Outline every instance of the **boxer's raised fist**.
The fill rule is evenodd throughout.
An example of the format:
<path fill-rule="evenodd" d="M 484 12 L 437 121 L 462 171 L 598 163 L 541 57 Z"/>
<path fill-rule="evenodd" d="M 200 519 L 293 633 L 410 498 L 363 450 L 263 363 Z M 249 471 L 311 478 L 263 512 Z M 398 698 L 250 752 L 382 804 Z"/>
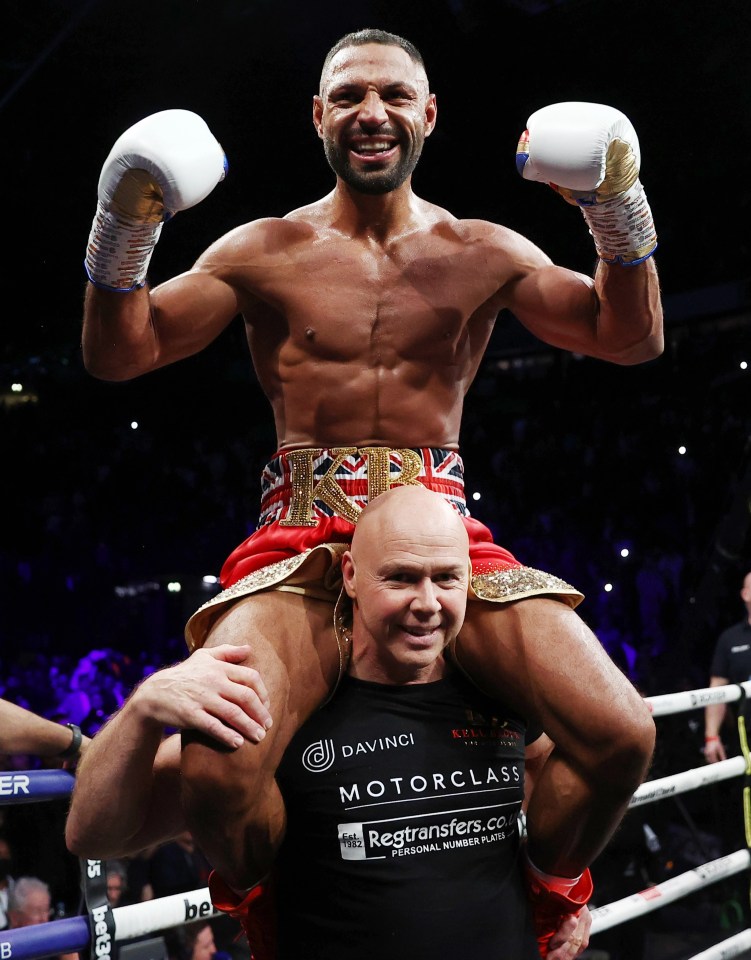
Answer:
<path fill-rule="evenodd" d="M 599 256 L 607 262 L 619 262 L 627 265 L 641 262 L 653 253 L 657 245 L 652 215 L 639 176 L 641 158 L 638 138 L 632 124 L 623 113 L 607 105 L 573 101 L 553 104 L 536 111 L 530 116 L 517 148 L 516 161 L 518 170 L 524 178 L 548 183 L 569 202 L 580 207 L 593 235 Z"/>
<path fill-rule="evenodd" d="M 204 121 L 194 112 L 174 109 L 162 111 L 147 117 L 132 126 L 117 139 L 103 165 L 98 184 L 98 204 L 89 239 L 85 263 L 89 279 L 96 285 L 110 290 L 127 291 L 144 285 L 149 262 L 163 223 L 177 212 L 187 209 L 204 199 L 225 175 L 226 163 L 224 152 Z"/>

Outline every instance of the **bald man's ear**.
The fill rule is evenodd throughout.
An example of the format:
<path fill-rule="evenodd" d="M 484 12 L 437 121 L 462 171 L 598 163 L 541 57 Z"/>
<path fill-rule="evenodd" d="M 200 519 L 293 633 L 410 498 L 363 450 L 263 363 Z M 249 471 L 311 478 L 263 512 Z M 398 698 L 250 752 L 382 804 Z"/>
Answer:
<path fill-rule="evenodd" d="M 355 582 L 356 576 L 354 560 L 350 551 L 347 551 L 342 555 L 341 564 L 344 590 L 353 601 L 356 597 Z"/>

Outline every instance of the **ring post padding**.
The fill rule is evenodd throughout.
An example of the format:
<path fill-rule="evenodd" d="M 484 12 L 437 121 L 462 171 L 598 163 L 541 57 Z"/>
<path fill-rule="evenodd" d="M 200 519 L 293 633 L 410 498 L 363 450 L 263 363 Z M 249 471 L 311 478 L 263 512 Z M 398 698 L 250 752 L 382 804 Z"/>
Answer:
<path fill-rule="evenodd" d="M 70 796 L 75 777 L 67 771 L 59 769 L 35 769 L 31 770 L 0 772 L 0 805 L 13 805 L 51 800 Z"/>
<path fill-rule="evenodd" d="M 91 960 L 117 960 L 117 951 L 115 943 L 116 927 L 113 911 L 107 896 L 106 877 L 106 861 L 81 858 L 81 879 L 90 932 L 89 955 Z"/>

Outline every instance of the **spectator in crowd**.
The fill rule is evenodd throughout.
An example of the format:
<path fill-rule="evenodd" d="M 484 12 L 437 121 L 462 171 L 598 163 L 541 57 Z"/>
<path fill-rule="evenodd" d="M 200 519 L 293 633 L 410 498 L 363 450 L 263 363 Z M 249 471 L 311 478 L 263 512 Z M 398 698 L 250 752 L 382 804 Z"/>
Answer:
<path fill-rule="evenodd" d="M 9 925 L 8 909 L 15 882 L 12 873 L 13 865 L 12 850 L 10 844 L 5 836 L 0 835 L 0 930 L 6 929 Z"/>
<path fill-rule="evenodd" d="M 30 876 L 24 876 L 17 879 L 13 887 L 8 906 L 9 927 L 13 929 L 25 927 L 50 921 L 52 913 L 50 888 L 46 883 L 38 878 Z"/>
<path fill-rule="evenodd" d="M 53 914 L 51 893 L 49 885 L 37 877 L 29 876 L 21 876 L 14 885 L 10 899 L 8 912 L 11 930 L 49 922 Z M 78 953 L 66 953 L 56 955 L 55 960 L 80 960 Z"/>
<path fill-rule="evenodd" d="M 108 899 L 112 908 L 123 906 L 127 901 L 127 870 L 124 864 L 118 860 L 107 861 L 106 887 Z"/>
<path fill-rule="evenodd" d="M 211 960 L 218 952 L 211 923 L 207 921 L 202 922 L 198 921 L 172 930 L 166 938 L 169 960 Z"/>
<path fill-rule="evenodd" d="M 709 683 L 710 687 L 741 683 L 751 679 L 751 570 L 744 577 L 740 592 L 740 598 L 744 607 L 744 614 L 741 620 L 724 630 L 718 638 L 712 658 Z M 710 763 L 726 759 L 728 752 L 736 755 L 739 751 L 737 731 L 728 731 L 727 744 L 723 740 L 723 729 L 728 713 L 726 703 L 712 703 L 705 708 L 705 760 Z"/>
<path fill-rule="evenodd" d="M 158 847 L 151 857 L 149 871 L 150 884 L 155 898 L 165 897 L 178 893 L 187 892 L 206 887 L 211 868 L 206 858 L 197 846 L 191 833 L 185 829 L 173 840 Z"/>
<path fill-rule="evenodd" d="M 751 569 L 744 577 L 741 585 L 740 599 L 744 607 L 744 614 L 741 619 L 721 632 L 716 642 L 710 668 L 710 687 L 741 683 L 751 679 Z M 739 710 L 734 702 L 730 711 L 724 703 L 709 703 L 704 711 L 705 740 L 704 756 L 707 763 L 714 763 L 739 754 L 741 749 L 737 724 L 729 721 L 738 719 Z M 712 791 L 714 830 L 721 839 L 724 854 L 731 853 L 746 845 L 743 802 L 740 788 L 731 783 L 723 788 L 721 798 L 716 788 Z M 743 712 L 747 723 L 751 712 L 746 708 Z"/>

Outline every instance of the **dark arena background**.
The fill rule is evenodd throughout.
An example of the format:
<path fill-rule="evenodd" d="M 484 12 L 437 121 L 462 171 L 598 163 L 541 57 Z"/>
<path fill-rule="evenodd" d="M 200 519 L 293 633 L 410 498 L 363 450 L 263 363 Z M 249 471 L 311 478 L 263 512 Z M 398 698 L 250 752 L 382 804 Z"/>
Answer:
<path fill-rule="evenodd" d="M 462 438 L 470 508 L 518 558 L 576 584 L 587 596 L 578 611 L 645 697 L 706 687 L 717 634 L 743 617 L 740 586 L 751 565 L 751 176 L 751 6 L 744 0 L 710 4 L 696 0 L 399 0 L 303 3 L 292 0 L 4 0 L 0 14 L 0 89 L 3 293 L 0 388 L 4 492 L 0 546 L 0 697 L 93 734 L 146 672 L 183 658 L 186 617 L 217 588 L 212 580 L 228 552 L 254 529 L 260 470 L 275 450 L 271 411 L 254 378 L 239 318 L 207 351 L 129 384 L 97 382 L 83 370 L 80 351 L 83 260 L 102 162 L 119 133 L 149 113 L 177 106 L 204 117 L 228 156 L 228 176 L 205 201 L 166 224 L 150 265 L 152 284 L 183 271 L 218 235 L 253 218 L 281 215 L 330 191 L 333 181 L 311 122 L 311 103 L 326 50 L 347 31 L 373 25 L 404 35 L 421 48 L 438 102 L 438 123 L 414 177 L 415 191 L 462 217 L 495 220 L 531 238 L 558 263 L 589 274 L 595 251 L 580 214 L 543 185 L 522 181 L 514 167 L 515 146 L 531 112 L 553 101 L 588 100 L 616 106 L 632 120 L 641 144 L 641 176 L 655 218 L 666 327 L 665 354 L 649 363 L 625 368 L 555 350 L 529 336 L 512 315 L 500 314 L 481 370 L 467 397 Z M 599 865 L 603 898 L 622 896 L 717 856 L 724 841 L 717 817 L 736 781 L 631 813 Z M 744 874 L 592 941 L 592 958 L 681 960 L 748 922 L 748 876 Z M 78 866 L 61 841 L 65 802 L 0 808 L 0 832 L 13 840 L 15 875 L 32 874 L 51 884 L 61 916 L 78 910 Z M 702 714 L 685 713 L 662 722 L 651 780 L 702 763 Z M 19 757 L 6 757 L 2 769 L 19 768 Z"/>

